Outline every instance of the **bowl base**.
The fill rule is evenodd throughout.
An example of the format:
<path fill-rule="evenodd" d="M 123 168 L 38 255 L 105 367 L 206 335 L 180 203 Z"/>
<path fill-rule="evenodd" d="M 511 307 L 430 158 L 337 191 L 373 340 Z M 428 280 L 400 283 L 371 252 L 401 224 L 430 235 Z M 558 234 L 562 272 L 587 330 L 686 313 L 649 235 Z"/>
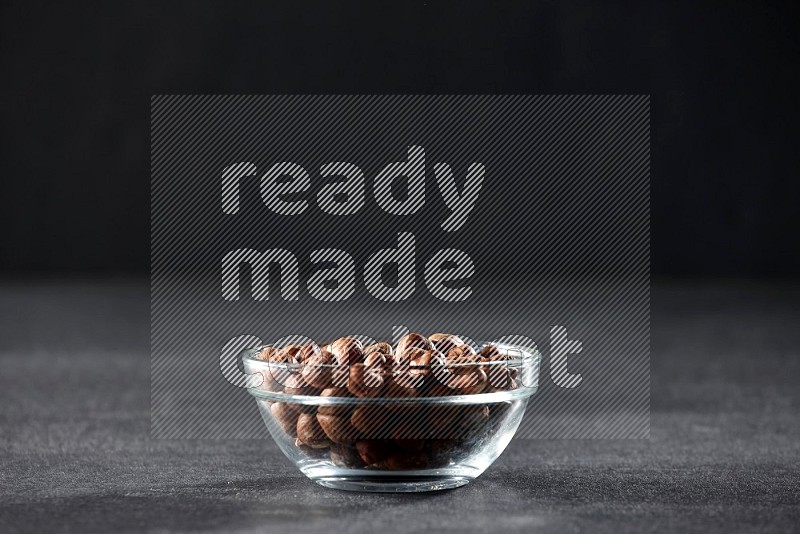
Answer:
<path fill-rule="evenodd" d="M 316 483 L 325 487 L 350 491 L 396 493 L 423 492 L 451 489 L 468 484 L 472 479 L 471 477 L 447 475 L 390 476 L 384 477 L 374 476 L 352 476 L 340 477 L 328 476 L 311 479 Z"/>

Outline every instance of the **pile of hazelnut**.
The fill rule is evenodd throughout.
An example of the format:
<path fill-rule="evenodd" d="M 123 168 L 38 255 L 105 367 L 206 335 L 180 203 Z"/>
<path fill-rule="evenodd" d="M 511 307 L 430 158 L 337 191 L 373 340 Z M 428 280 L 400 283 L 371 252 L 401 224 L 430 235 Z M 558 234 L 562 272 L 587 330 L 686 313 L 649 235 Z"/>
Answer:
<path fill-rule="evenodd" d="M 418 469 L 447 465 L 461 449 L 493 430 L 494 426 L 508 411 L 509 402 L 461 404 L 398 402 L 405 398 L 468 395 L 511 390 L 517 387 L 517 369 L 505 363 L 508 357 L 492 345 L 487 345 L 478 352 L 456 335 L 438 333 L 428 337 L 412 332 L 400 339 L 395 349 L 386 341 L 364 346 L 357 338 L 345 337 L 321 347 L 313 343 L 287 346 L 283 348 L 265 347 L 254 358 L 270 363 L 262 388 L 291 395 L 345 398 L 379 398 L 385 402 L 314 404 L 265 401 L 274 420 L 302 451 L 310 455 L 327 454 L 334 465 L 353 468 L 360 467 L 395 470 Z"/>

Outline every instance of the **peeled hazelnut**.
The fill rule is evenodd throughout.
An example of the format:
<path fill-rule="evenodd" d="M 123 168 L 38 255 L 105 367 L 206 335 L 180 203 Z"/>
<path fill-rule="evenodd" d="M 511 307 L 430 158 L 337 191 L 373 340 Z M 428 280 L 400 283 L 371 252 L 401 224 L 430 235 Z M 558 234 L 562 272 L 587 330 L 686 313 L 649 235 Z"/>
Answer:
<path fill-rule="evenodd" d="M 470 345 L 463 344 L 454 347 L 449 350 L 446 355 L 448 361 L 462 360 L 467 361 L 477 361 L 476 352 Z"/>
<path fill-rule="evenodd" d="M 326 434 L 313 414 L 307 413 L 301 413 L 298 418 L 297 425 L 297 437 L 301 442 L 310 447 L 316 449 L 329 447 L 330 442 L 326 439 Z"/>
<path fill-rule="evenodd" d="M 375 370 L 380 370 L 384 375 L 388 369 L 389 363 L 389 357 L 385 353 L 377 352 L 368 353 L 364 361 L 364 364 L 367 368 Z"/>
<path fill-rule="evenodd" d="M 338 339 L 329 346 L 329 350 L 338 364 L 343 365 L 349 365 L 361 362 L 363 345 L 358 339 L 350 337 L 346 337 Z"/>
<path fill-rule="evenodd" d="M 450 396 L 456 393 L 450 388 L 440 383 L 436 383 L 431 386 L 427 391 L 427 395 L 431 397 Z"/>
<path fill-rule="evenodd" d="M 429 421 L 428 410 L 418 406 L 404 406 L 400 405 L 393 409 L 388 422 L 391 437 L 396 441 L 417 441 L 424 438 L 428 431 Z"/>
<path fill-rule="evenodd" d="M 372 352 L 379 352 L 386 355 L 390 356 L 393 354 L 392 347 L 389 343 L 385 342 L 379 342 L 368 346 L 364 349 L 364 353 L 368 354 Z"/>
<path fill-rule="evenodd" d="M 314 388 L 309 386 L 300 373 L 293 373 L 286 378 L 284 384 L 284 392 L 288 395 L 312 395 L 315 393 Z"/>
<path fill-rule="evenodd" d="M 444 354 L 446 354 L 454 347 L 464 344 L 463 340 L 457 335 L 441 333 L 437 333 L 432 335 L 428 338 L 433 344 L 437 350 Z"/>
<path fill-rule="evenodd" d="M 353 468 L 362 467 L 364 464 L 355 447 L 333 443 L 330 449 L 330 458 L 332 463 L 340 467 Z"/>
<path fill-rule="evenodd" d="M 392 397 L 407 398 L 418 397 L 421 393 L 423 384 L 423 379 L 418 376 L 412 376 L 409 370 L 403 371 L 397 370 L 394 374 L 391 380 L 387 381 L 384 387 L 383 395 L 388 398 Z"/>
<path fill-rule="evenodd" d="M 300 413 L 296 406 L 285 403 L 275 403 L 270 407 L 270 411 L 273 417 L 283 429 L 286 433 L 293 437 L 297 435 L 296 429 L 298 420 Z"/>
<path fill-rule="evenodd" d="M 331 385 L 331 366 L 332 357 L 329 352 L 320 352 L 305 359 L 303 365 L 303 369 L 301 374 L 306 383 L 316 388 L 322 389 Z"/>
<path fill-rule="evenodd" d="M 369 465 L 375 464 L 387 458 L 394 450 L 392 443 L 385 440 L 365 439 L 356 442 L 356 449 L 363 462 Z"/>
<path fill-rule="evenodd" d="M 382 369 L 378 368 L 371 368 L 362 363 L 358 363 L 350 367 L 349 379 L 347 387 L 350 392 L 359 397 L 372 397 L 376 396 L 380 393 L 385 381 L 383 376 Z"/>
<path fill-rule="evenodd" d="M 320 355 L 322 351 L 319 346 L 312 342 L 308 344 L 301 346 L 300 350 L 296 353 L 295 358 L 298 363 L 303 363 L 312 357 Z"/>
<path fill-rule="evenodd" d="M 266 346 L 261 349 L 258 353 L 254 355 L 254 358 L 259 360 L 266 361 L 270 361 L 274 354 L 278 350 L 270 346 Z"/>
<path fill-rule="evenodd" d="M 415 452 L 422 451 L 425 445 L 425 439 L 412 439 L 400 438 L 394 440 L 397 445 L 401 448 L 405 450 Z"/>
<path fill-rule="evenodd" d="M 428 376 L 431 372 L 433 363 L 443 361 L 443 355 L 437 350 L 424 350 L 413 348 L 409 350 L 410 364 L 410 374 L 413 376 Z"/>
<path fill-rule="evenodd" d="M 317 414 L 328 415 L 336 415 L 349 414 L 354 406 L 346 404 L 335 404 L 333 405 L 320 405 L 317 410 Z M 346 388 L 334 387 L 324 389 L 321 393 L 319 397 L 355 397 Z"/>
<path fill-rule="evenodd" d="M 420 348 L 427 350 L 433 349 L 433 345 L 426 337 L 416 333 L 409 333 L 402 337 L 398 342 L 395 353 L 395 357 L 401 356 L 408 349 L 413 347 Z"/>
<path fill-rule="evenodd" d="M 326 415 L 317 413 L 317 419 L 325 434 L 332 442 L 340 444 L 354 444 L 358 435 L 358 433 L 351 423 L 348 415 L 341 416 L 337 415 Z"/>
<path fill-rule="evenodd" d="M 334 363 L 331 372 L 331 387 L 338 388 L 347 388 L 349 382 L 350 366 Z"/>
<path fill-rule="evenodd" d="M 487 375 L 483 369 L 476 367 L 466 372 L 460 371 L 459 374 L 453 374 L 445 384 L 449 387 L 456 390 L 462 394 L 477 394 L 483 392 L 488 381 Z"/>
<path fill-rule="evenodd" d="M 302 345 L 296 344 L 290 344 L 282 349 L 282 356 L 280 361 L 285 361 L 289 363 L 295 363 L 299 362 L 298 357 L 303 347 Z"/>
<path fill-rule="evenodd" d="M 488 344 L 481 349 L 479 353 L 480 358 L 484 361 L 492 361 L 502 356 L 502 355 L 498 349 L 495 345 Z"/>
<path fill-rule="evenodd" d="M 367 438 L 373 438 L 380 437 L 386 421 L 387 415 L 387 411 L 385 407 L 377 406 L 363 405 L 356 408 L 351 415 L 350 421 L 353 427 L 360 432 Z"/>
<path fill-rule="evenodd" d="M 421 452 L 397 452 L 374 464 L 374 467 L 389 470 L 409 470 L 425 468 L 429 463 L 427 454 Z"/>

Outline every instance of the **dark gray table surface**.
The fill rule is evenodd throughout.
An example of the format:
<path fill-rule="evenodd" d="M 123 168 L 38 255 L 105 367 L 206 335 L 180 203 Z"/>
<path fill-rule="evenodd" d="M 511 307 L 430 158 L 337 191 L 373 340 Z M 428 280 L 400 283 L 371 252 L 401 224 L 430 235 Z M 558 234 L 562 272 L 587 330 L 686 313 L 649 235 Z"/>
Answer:
<path fill-rule="evenodd" d="M 388 532 L 651 532 L 800 532 L 800 285 L 746 282 L 664 283 L 653 288 L 651 384 L 651 440 L 516 440 L 482 478 L 454 491 L 414 495 L 383 495 L 342 492 L 320 488 L 298 473 L 269 440 L 163 441 L 149 439 L 149 295 L 146 281 L 0 282 L 0 530 L 37 532 L 137 530 L 161 531 Z"/>

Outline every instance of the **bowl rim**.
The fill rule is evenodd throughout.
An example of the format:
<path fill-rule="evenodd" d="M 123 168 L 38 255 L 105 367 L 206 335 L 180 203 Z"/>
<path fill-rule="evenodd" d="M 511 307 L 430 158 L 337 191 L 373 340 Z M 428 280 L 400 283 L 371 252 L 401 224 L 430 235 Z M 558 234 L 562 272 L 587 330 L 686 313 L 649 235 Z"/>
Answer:
<path fill-rule="evenodd" d="M 378 396 L 374 397 L 298 395 L 262 390 L 259 385 L 248 387 L 248 392 L 256 398 L 277 402 L 322 406 L 326 405 L 385 404 L 481 404 L 528 398 L 538 391 L 541 355 L 538 349 L 505 343 L 483 342 L 479 346 L 491 344 L 502 350 L 519 352 L 523 357 L 493 361 L 456 364 L 447 367 L 458 367 L 463 368 L 476 367 L 483 368 L 495 365 L 503 365 L 515 367 L 528 367 L 534 370 L 533 385 L 522 385 L 512 390 L 473 394 L 438 396 L 396 396 L 392 397 Z M 269 345 L 263 345 L 256 348 L 247 349 L 241 354 L 246 373 L 255 370 L 257 374 L 265 371 L 281 370 L 291 372 L 307 367 L 300 363 L 280 362 L 271 362 L 253 357 Z M 317 368 L 342 368 L 343 364 L 323 364 L 313 366 Z M 432 366 L 409 366 L 415 369 L 424 369 Z"/>
<path fill-rule="evenodd" d="M 318 406 L 369 405 L 415 405 L 419 404 L 434 405 L 442 404 L 457 405 L 488 404 L 529 398 L 538 391 L 538 386 L 523 386 L 510 390 L 476 394 L 443 396 L 395 397 L 323 397 L 315 395 L 291 395 L 281 392 L 271 392 L 254 387 L 248 388 L 248 392 L 258 399 L 276 402 Z"/>

